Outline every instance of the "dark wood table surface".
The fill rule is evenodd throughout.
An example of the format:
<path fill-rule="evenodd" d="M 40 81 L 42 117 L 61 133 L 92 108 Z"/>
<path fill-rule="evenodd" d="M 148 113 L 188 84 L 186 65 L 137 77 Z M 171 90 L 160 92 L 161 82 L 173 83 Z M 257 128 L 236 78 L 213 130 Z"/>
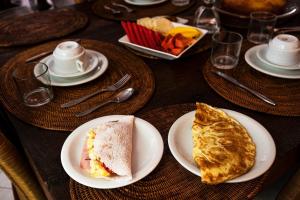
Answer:
<path fill-rule="evenodd" d="M 245 114 L 253 118 L 259 122 L 273 135 L 283 134 L 286 137 L 281 137 L 281 140 L 275 140 L 276 146 L 280 150 L 270 171 L 271 175 L 265 184 L 264 189 L 278 179 L 289 170 L 293 168 L 299 161 L 299 156 L 300 144 L 286 145 L 288 142 L 293 141 L 294 137 L 300 137 L 300 117 L 284 117 L 261 113 L 243 108 L 231 103 L 214 92 L 208 85 L 204 79 L 202 73 L 202 66 L 206 61 L 210 54 L 210 49 L 205 52 L 172 61 L 143 58 L 146 64 L 150 67 L 154 74 L 156 87 L 153 95 L 149 102 L 139 111 L 134 115 L 156 108 L 174 104 L 191 103 L 198 101 L 207 103 L 214 106 L 234 110 Z M 60 152 L 63 144 L 70 132 L 52 131 L 41 129 L 25 123 L 7 113 L 9 120 L 12 124 L 31 164 L 38 177 L 41 184 L 46 194 L 49 199 L 70 199 L 69 190 L 69 177 L 63 170 L 60 159 Z M 89 24 L 85 29 L 72 34 L 64 38 L 80 38 L 93 39 L 112 43 L 119 45 L 117 41 L 124 33 L 119 22 L 102 19 L 92 13 L 90 3 L 80 4 L 72 7 L 79 10 L 87 14 L 89 18 Z M 33 46 L 24 46 L 2 49 L 0 49 L 0 66 L 17 53 Z M 290 25 L 300 24 L 299 16 L 288 21 Z M 190 13 L 195 12 L 191 9 Z"/>

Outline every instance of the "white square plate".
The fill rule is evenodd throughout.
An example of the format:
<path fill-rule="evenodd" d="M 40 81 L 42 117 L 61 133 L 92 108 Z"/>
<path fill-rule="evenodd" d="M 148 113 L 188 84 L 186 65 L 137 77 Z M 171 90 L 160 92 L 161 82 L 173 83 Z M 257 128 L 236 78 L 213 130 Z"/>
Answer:
<path fill-rule="evenodd" d="M 180 58 L 184 53 L 198 42 L 206 35 L 207 31 L 207 30 L 199 28 L 193 27 L 194 28 L 195 28 L 202 32 L 202 35 L 199 36 L 193 44 L 189 46 L 185 49 L 178 55 L 174 55 L 170 53 L 165 52 L 153 49 L 143 46 L 136 44 L 130 42 L 127 36 L 128 35 L 125 35 L 118 40 L 121 43 L 128 47 L 140 52 L 144 53 L 161 58 L 169 60 L 172 60 Z M 179 23 L 172 22 L 172 23 L 174 26 L 175 27 L 182 26 L 189 27 L 188 25 L 184 25 Z"/>

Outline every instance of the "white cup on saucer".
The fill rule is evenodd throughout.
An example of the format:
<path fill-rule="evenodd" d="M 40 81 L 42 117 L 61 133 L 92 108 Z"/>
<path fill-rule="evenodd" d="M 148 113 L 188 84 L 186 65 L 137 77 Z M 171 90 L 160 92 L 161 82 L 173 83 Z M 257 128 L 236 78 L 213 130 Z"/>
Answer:
<path fill-rule="evenodd" d="M 300 63 L 300 47 L 298 38 L 292 35 L 286 34 L 280 34 L 275 37 L 270 41 L 267 49 L 266 50 L 266 59 L 270 62 L 279 65 L 286 66 L 290 66 L 299 65 Z"/>
<path fill-rule="evenodd" d="M 86 68 L 85 64 L 86 58 L 86 52 L 84 48 L 78 43 L 74 41 L 67 41 L 61 43 L 57 45 L 53 53 L 53 56 L 55 72 L 61 74 L 68 74 L 84 72 Z"/>

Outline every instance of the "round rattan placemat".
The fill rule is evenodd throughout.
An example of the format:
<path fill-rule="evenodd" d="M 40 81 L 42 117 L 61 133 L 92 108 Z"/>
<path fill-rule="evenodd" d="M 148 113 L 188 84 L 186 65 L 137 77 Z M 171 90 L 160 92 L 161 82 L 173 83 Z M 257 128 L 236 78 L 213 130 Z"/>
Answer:
<path fill-rule="evenodd" d="M 37 43 L 51 39 L 61 37 L 71 33 L 79 29 L 84 27 L 88 21 L 88 17 L 84 14 L 80 12 L 74 10 L 68 9 L 56 9 L 54 10 L 45 11 L 41 12 L 37 12 L 17 17 L 4 20 L 0 20 L 0 47 L 14 46 L 19 45 L 32 44 Z"/>
<path fill-rule="evenodd" d="M 170 152 L 168 145 L 168 131 L 175 120 L 184 114 L 195 109 L 195 104 L 181 104 L 155 109 L 138 116 L 146 120 L 156 127 L 162 135 L 164 143 L 164 153 L 162 159 L 154 171 L 144 178 L 133 184 L 121 188 L 102 190 L 92 188 L 82 185 L 71 179 L 69 184 L 71 199 L 75 200 L 112 199 L 200 199 L 208 199 L 212 200 L 217 199 L 252 199 L 258 192 L 261 188 L 264 181 L 268 175 L 267 173 L 253 180 L 241 183 L 212 185 L 208 185 L 201 183 L 200 177 L 193 174 L 188 171 L 177 162 Z"/>
<path fill-rule="evenodd" d="M 127 12 L 123 9 L 119 7 L 115 7 L 111 5 L 111 0 L 98 0 L 93 4 L 92 9 L 93 11 L 97 16 L 112 20 L 135 20 L 139 18 L 145 17 L 149 17 L 165 15 L 173 15 L 177 14 L 186 10 L 192 6 L 196 3 L 196 0 L 190 0 L 189 4 L 185 6 L 174 6 L 171 2 L 171 0 L 169 0 L 163 3 L 149 6 L 138 6 L 127 4 L 122 0 L 114 0 L 114 2 L 120 3 L 125 5 L 135 10 L 134 12 L 129 13 Z M 121 14 L 113 15 L 111 11 L 104 9 L 104 5 L 107 5 L 113 8 L 121 11 Z"/>
<path fill-rule="evenodd" d="M 220 77 L 210 72 L 217 69 L 214 68 L 209 59 L 205 64 L 202 71 L 205 79 L 212 89 L 224 98 L 233 103 L 246 108 L 257 111 L 276 115 L 287 116 L 300 116 L 300 81 L 296 79 L 292 80 L 288 79 L 279 78 L 267 75 L 257 71 L 250 67 L 246 62 L 244 58 L 245 53 L 252 45 L 247 42 L 243 42 L 243 49 L 240 56 L 240 60 L 238 66 L 231 70 L 223 70 L 223 72 L 235 78 L 240 82 L 274 100 L 278 104 L 275 106 L 269 105 L 241 88 L 232 84 Z"/>
<path fill-rule="evenodd" d="M 107 58 L 109 63 L 108 68 L 104 74 L 92 81 L 81 85 L 70 87 L 53 87 L 55 97 L 51 102 L 43 106 L 36 108 L 27 107 L 21 103 L 20 97 L 18 99 L 17 89 L 14 83 L 11 75 L 16 65 L 21 65 L 27 59 L 42 52 L 54 49 L 60 41 L 55 41 L 40 45 L 18 54 L 7 62 L 0 70 L 0 90 L 1 94 L 0 99 L 6 109 L 18 118 L 32 125 L 47 129 L 71 131 L 83 123 L 97 117 L 115 114 L 132 114 L 145 105 L 147 101 L 151 98 L 155 86 L 153 74 L 149 67 L 139 58 L 122 48 L 111 44 L 93 40 L 81 40 L 81 44 L 87 49 L 95 50 L 104 54 Z M 77 118 L 74 113 L 85 110 L 102 102 L 110 98 L 115 92 L 105 92 L 95 96 L 75 106 L 68 108 L 60 108 L 61 104 L 93 92 L 118 81 L 118 80 L 127 73 L 133 76 L 123 88 L 132 87 L 135 89 L 135 94 L 128 101 L 121 103 L 111 103 L 86 116 Z"/>

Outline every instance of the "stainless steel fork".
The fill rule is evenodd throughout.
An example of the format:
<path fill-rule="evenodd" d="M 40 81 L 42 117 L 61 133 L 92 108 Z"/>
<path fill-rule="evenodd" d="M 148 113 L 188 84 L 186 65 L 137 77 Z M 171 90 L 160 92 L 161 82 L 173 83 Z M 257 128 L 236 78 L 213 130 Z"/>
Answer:
<path fill-rule="evenodd" d="M 78 104 L 98 94 L 103 92 L 110 91 L 112 92 L 117 90 L 127 83 L 130 80 L 131 76 L 132 75 L 126 74 L 118 81 L 112 85 L 106 87 L 102 89 L 98 90 L 93 93 L 87 95 L 79 98 L 77 99 L 75 99 L 63 104 L 61 104 L 61 107 L 64 108 L 70 107 Z"/>

